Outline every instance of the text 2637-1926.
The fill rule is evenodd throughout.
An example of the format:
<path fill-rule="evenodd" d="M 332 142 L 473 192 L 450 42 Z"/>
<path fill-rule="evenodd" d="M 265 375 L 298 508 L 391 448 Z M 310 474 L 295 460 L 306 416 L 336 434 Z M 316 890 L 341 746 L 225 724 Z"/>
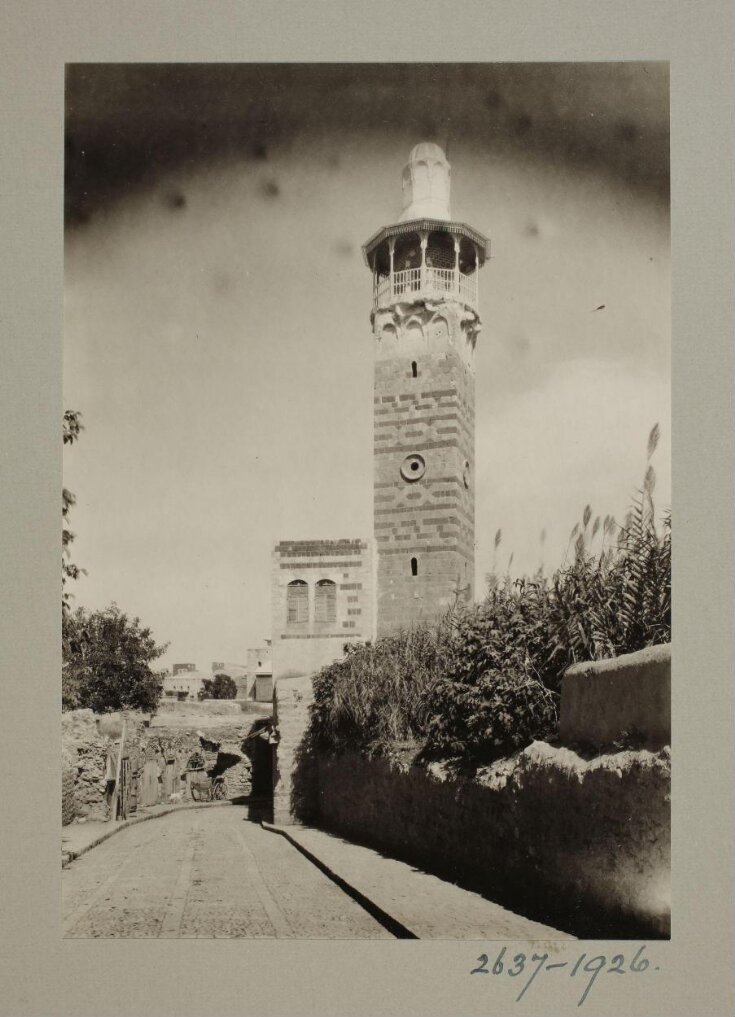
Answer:
<path fill-rule="evenodd" d="M 508 947 L 502 947 L 492 963 L 486 953 L 477 958 L 477 966 L 470 971 L 471 975 L 488 974 L 520 979 L 521 987 L 515 1002 L 520 1001 L 537 977 L 548 972 L 556 972 L 583 980 L 582 991 L 577 1005 L 581 1006 L 587 998 L 599 974 L 624 976 L 630 974 L 639 974 L 648 970 L 659 971 L 658 966 L 651 968 L 649 960 L 644 956 L 645 946 L 641 946 L 630 960 L 621 952 L 609 957 L 601 954 L 589 957 L 587 953 L 583 953 L 573 960 L 549 962 L 551 954 L 534 952 L 530 955 L 520 952 L 506 958 Z"/>

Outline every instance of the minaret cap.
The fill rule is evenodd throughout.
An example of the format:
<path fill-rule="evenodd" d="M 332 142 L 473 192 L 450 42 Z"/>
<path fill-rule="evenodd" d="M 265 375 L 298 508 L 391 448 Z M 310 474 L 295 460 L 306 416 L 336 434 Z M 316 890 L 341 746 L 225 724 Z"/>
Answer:
<path fill-rule="evenodd" d="M 417 145 L 412 149 L 402 175 L 403 193 L 403 209 L 399 222 L 422 218 L 445 220 L 451 220 L 450 203 L 450 166 L 441 147 L 433 143 L 425 142 Z"/>

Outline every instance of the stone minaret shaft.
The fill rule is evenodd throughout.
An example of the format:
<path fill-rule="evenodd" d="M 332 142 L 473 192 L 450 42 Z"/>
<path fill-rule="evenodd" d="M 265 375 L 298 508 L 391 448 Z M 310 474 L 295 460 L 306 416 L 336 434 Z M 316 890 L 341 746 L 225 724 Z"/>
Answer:
<path fill-rule="evenodd" d="M 377 631 L 380 636 L 439 619 L 457 599 L 473 599 L 475 542 L 474 525 L 474 349 L 480 326 L 478 310 L 478 272 L 487 257 L 487 240 L 473 228 L 451 220 L 449 206 L 449 166 L 440 147 L 426 143 L 413 148 L 403 175 L 404 210 L 397 224 L 383 227 L 364 246 L 364 255 L 374 277 L 372 319 L 375 348 L 374 425 L 374 523 L 377 554 Z"/>

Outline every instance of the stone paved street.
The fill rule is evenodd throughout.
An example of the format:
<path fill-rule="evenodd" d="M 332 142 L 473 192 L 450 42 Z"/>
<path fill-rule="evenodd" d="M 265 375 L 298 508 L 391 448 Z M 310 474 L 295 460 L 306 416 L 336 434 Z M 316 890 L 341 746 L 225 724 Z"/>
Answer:
<path fill-rule="evenodd" d="M 268 832 L 247 819 L 244 809 L 230 808 L 182 811 L 128 828 L 74 861 L 62 874 L 63 936 L 73 938 L 141 937 L 156 938 L 217 937 L 351 939 L 389 939 L 393 936 L 281 836 Z"/>

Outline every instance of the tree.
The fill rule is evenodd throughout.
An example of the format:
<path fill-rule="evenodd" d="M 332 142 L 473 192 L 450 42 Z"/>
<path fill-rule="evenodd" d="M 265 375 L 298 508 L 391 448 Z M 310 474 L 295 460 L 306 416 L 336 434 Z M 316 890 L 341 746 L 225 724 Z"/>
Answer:
<path fill-rule="evenodd" d="M 203 687 L 199 694 L 199 700 L 210 699 L 235 699 L 237 694 L 237 687 L 236 683 L 229 675 L 222 673 L 218 673 L 211 679 L 203 679 Z"/>
<path fill-rule="evenodd" d="M 129 619 L 114 602 L 106 609 L 88 613 L 81 606 L 75 611 L 65 610 L 62 620 L 64 664 L 62 675 L 62 705 L 63 709 L 88 708 L 100 713 L 124 709 L 137 709 L 150 713 L 157 708 L 162 692 L 162 673 L 153 670 L 152 663 L 164 653 L 167 647 L 156 643 L 149 628 L 142 627 L 138 618 Z"/>
<path fill-rule="evenodd" d="M 70 610 L 70 602 L 71 596 L 66 589 L 66 584 L 69 579 L 76 579 L 86 572 L 70 561 L 70 546 L 74 539 L 74 535 L 68 528 L 70 509 L 74 506 L 76 498 L 65 486 L 62 490 L 62 614 L 66 615 Z M 78 440 L 80 432 L 83 428 L 80 412 L 68 410 L 64 412 L 63 423 L 63 445 L 70 445 Z"/>

